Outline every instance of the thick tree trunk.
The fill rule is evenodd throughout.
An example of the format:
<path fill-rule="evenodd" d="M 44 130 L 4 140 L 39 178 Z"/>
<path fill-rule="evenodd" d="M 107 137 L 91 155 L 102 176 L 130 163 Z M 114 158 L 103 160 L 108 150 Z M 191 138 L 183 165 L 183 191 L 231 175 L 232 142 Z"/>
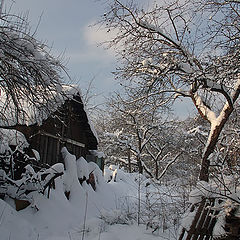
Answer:
<path fill-rule="evenodd" d="M 207 181 L 208 183 L 209 177 L 209 172 L 210 162 L 209 157 L 212 152 L 213 152 L 218 140 L 218 138 L 225 124 L 229 118 L 234 108 L 230 105 L 227 102 L 219 116 L 216 120 L 216 122 L 211 124 L 211 130 L 209 136 L 208 141 L 203 154 L 201 168 L 199 178 L 199 180 Z M 235 92 L 232 97 L 233 104 L 238 99 L 240 92 L 240 80 L 239 80 L 236 87 Z"/>
<path fill-rule="evenodd" d="M 199 180 L 202 180 L 208 182 L 209 178 L 209 172 L 210 162 L 209 157 L 212 152 L 213 152 L 218 140 L 218 138 L 228 118 L 229 117 L 227 117 L 223 119 L 220 126 L 216 126 L 213 130 L 211 130 L 207 145 L 203 154 L 202 159 L 201 169 L 200 171 Z"/>

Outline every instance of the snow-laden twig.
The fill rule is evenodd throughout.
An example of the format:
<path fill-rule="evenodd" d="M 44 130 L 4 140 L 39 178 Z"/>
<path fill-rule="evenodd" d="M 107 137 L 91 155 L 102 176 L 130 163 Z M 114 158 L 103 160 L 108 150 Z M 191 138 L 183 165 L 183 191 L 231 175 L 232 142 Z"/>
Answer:
<path fill-rule="evenodd" d="M 165 168 L 162 172 L 158 178 L 159 181 L 164 175 L 170 166 L 175 162 L 176 162 L 176 161 L 180 156 L 183 152 L 181 152 L 177 154 L 174 159 L 167 164 Z"/>

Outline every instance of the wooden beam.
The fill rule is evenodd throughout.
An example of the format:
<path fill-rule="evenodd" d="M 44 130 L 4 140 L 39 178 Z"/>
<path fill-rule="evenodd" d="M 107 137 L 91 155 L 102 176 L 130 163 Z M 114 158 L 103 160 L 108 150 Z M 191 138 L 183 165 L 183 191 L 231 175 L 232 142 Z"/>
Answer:
<path fill-rule="evenodd" d="M 47 136 L 54 138 L 58 140 L 60 140 L 64 142 L 70 143 L 71 144 L 76 145 L 80 147 L 83 147 L 84 149 L 85 145 L 86 144 L 78 142 L 74 140 L 67 138 L 56 136 L 52 134 L 44 132 L 39 132 L 40 135 Z"/>

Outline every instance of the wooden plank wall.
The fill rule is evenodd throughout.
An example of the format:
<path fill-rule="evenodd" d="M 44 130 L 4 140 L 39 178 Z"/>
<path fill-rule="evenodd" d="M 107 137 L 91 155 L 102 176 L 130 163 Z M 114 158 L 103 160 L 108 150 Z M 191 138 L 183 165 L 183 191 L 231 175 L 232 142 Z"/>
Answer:
<path fill-rule="evenodd" d="M 38 146 L 35 146 L 35 149 L 39 152 L 41 160 L 41 163 L 52 165 L 58 162 L 62 162 L 61 153 L 60 154 L 61 148 L 65 146 L 71 154 L 73 154 L 78 158 L 82 156 L 85 157 L 85 153 L 86 151 L 84 148 L 71 143 L 64 142 L 59 139 L 46 135 L 39 134 L 35 137 L 37 137 Z"/>

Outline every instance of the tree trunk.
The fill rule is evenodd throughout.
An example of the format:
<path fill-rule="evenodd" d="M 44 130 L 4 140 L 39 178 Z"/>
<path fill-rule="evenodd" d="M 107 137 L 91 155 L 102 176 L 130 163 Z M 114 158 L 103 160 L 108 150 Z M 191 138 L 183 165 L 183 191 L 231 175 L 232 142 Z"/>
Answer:
<path fill-rule="evenodd" d="M 143 173 L 143 166 L 139 156 L 137 156 L 137 162 L 140 175 L 141 174 Z"/>
<path fill-rule="evenodd" d="M 155 178 L 158 179 L 159 169 L 158 165 L 158 161 L 156 159 L 155 164 Z"/>
<path fill-rule="evenodd" d="M 210 162 L 209 157 L 211 153 L 213 153 L 215 147 L 219 136 L 224 125 L 227 120 L 227 117 L 224 122 L 224 123 L 222 122 L 221 126 L 217 127 L 214 128 L 216 129 L 211 130 L 207 145 L 203 154 L 202 159 L 201 169 L 200 171 L 199 180 L 202 180 L 208 182 L 209 180 L 209 172 Z"/>
<path fill-rule="evenodd" d="M 207 145 L 203 154 L 201 168 L 199 178 L 199 180 L 202 180 L 208 182 L 209 178 L 209 172 L 210 162 L 209 157 L 212 152 L 213 154 L 213 152 L 218 140 L 218 138 L 221 132 L 231 113 L 233 109 L 229 109 L 228 114 L 226 114 L 218 126 L 212 127 L 211 128 L 210 134 L 209 136 Z"/>
<path fill-rule="evenodd" d="M 129 147 L 127 152 L 128 164 L 128 170 L 130 174 L 132 172 L 131 168 L 132 170 L 131 164 L 131 160 L 130 156 L 131 158 L 130 152 L 131 154 L 130 149 Z"/>
<path fill-rule="evenodd" d="M 199 178 L 199 180 L 207 181 L 208 183 L 209 177 L 209 172 L 210 162 L 209 157 L 212 152 L 213 152 L 218 140 L 218 138 L 225 124 L 229 118 L 234 108 L 227 103 L 226 103 L 222 111 L 217 119 L 217 123 L 211 125 L 211 130 L 209 135 L 207 144 L 205 150 L 203 154 L 201 168 Z M 240 86 L 239 81 L 235 92 L 235 93 L 232 98 L 234 104 L 238 98 L 240 91 Z"/>

